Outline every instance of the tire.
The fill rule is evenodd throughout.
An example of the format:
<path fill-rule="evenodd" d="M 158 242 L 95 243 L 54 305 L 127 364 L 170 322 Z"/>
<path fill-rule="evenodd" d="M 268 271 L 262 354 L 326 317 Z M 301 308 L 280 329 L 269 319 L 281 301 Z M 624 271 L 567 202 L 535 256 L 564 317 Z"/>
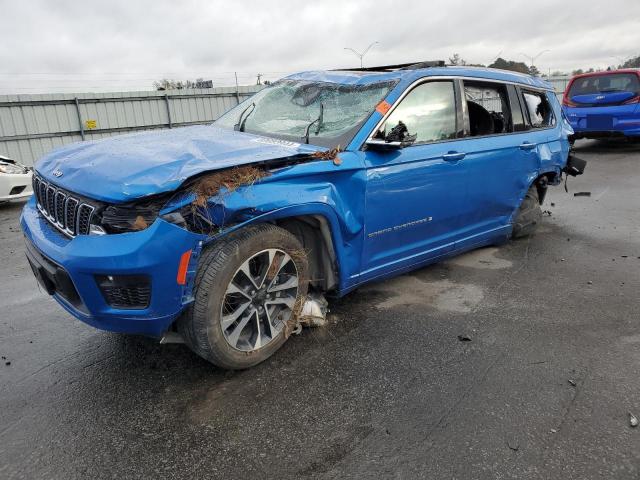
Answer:
<path fill-rule="evenodd" d="M 542 218 L 542 211 L 539 199 L 538 190 L 534 184 L 527 192 L 515 216 L 512 232 L 512 238 L 520 238 L 533 234 Z"/>
<path fill-rule="evenodd" d="M 258 364 L 272 355 L 286 342 L 288 322 L 306 296 L 308 285 L 308 264 L 307 257 L 299 240 L 288 231 L 270 224 L 261 224 L 242 229 L 206 248 L 200 259 L 194 286 L 194 302 L 187 312 L 178 320 L 177 326 L 187 345 L 199 356 L 224 369 L 245 369 Z M 295 283 L 297 287 L 284 288 Z"/>

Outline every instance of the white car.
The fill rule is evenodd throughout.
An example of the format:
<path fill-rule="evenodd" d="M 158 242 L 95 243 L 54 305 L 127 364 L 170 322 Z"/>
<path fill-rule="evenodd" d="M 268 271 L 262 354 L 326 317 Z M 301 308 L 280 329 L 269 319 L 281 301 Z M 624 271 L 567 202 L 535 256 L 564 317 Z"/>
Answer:
<path fill-rule="evenodd" d="M 16 199 L 27 198 L 33 194 L 32 185 L 32 169 L 16 162 L 4 156 L 0 155 L 0 203 Z"/>

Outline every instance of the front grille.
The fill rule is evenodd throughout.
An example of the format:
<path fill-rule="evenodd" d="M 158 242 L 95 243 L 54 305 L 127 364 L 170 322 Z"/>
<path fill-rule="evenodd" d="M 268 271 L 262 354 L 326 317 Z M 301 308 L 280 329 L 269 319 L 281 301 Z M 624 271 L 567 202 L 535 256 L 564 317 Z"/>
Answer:
<path fill-rule="evenodd" d="M 122 309 L 143 309 L 149 306 L 151 294 L 151 285 L 150 278 L 145 275 L 97 275 L 96 280 L 106 302 L 112 307 Z"/>
<path fill-rule="evenodd" d="M 67 235 L 71 237 L 89 234 L 91 219 L 95 210 L 95 207 L 78 199 L 68 192 L 55 186 L 35 174 L 33 177 L 33 188 L 39 210 L 54 226 Z"/>

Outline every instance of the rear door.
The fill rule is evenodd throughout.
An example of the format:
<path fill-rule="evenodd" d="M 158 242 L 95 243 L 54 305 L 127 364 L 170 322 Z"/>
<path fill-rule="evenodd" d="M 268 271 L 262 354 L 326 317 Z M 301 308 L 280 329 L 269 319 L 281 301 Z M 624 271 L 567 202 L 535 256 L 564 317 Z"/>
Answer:
<path fill-rule="evenodd" d="M 540 150 L 546 142 L 545 128 L 539 126 L 553 118 L 552 109 L 546 110 L 544 105 L 535 113 L 534 99 L 530 95 L 544 97 L 544 92 L 531 91 L 526 95 L 513 85 L 490 81 L 463 80 L 461 88 L 464 94 L 466 144 L 463 148 L 466 152 L 465 163 L 469 177 L 467 202 L 462 215 L 464 224 L 462 237 L 455 248 L 468 248 L 485 243 L 488 238 L 508 234 L 511 228 L 510 224 L 512 216 L 529 186 L 537 175 L 540 165 Z M 534 112 L 534 127 L 526 109 L 526 102 L 530 102 Z"/>
<path fill-rule="evenodd" d="M 365 155 L 367 175 L 365 226 L 365 240 L 362 259 L 362 281 L 382 274 L 412 266 L 446 253 L 453 249 L 461 227 L 460 216 L 466 201 L 466 177 L 461 124 L 460 97 L 453 80 L 431 80 L 414 87 L 390 113 L 377 133 L 377 137 L 382 138 L 401 122 L 405 124 L 409 134 L 417 134 L 414 145 L 400 149 L 387 151 L 366 150 Z"/>

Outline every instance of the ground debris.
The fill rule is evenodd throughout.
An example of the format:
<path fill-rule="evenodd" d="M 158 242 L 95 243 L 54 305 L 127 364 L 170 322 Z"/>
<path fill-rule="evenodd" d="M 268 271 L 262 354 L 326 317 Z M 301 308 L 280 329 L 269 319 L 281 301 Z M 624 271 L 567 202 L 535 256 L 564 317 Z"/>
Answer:
<path fill-rule="evenodd" d="M 634 428 L 638 426 L 639 422 L 638 418 L 633 414 L 630 412 L 628 412 L 630 426 Z"/>
<path fill-rule="evenodd" d="M 334 148 L 327 151 L 322 151 L 314 152 L 311 156 L 314 158 L 326 160 L 333 160 L 334 165 L 340 165 L 342 162 L 338 155 L 341 151 L 341 146 L 339 145 Z"/>
<path fill-rule="evenodd" d="M 192 190 L 195 194 L 196 198 L 193 203 L 197 206 L 203 207 L 207 204 L 207 200 L 211 197 L 219 194 L 222 188 L 225 188 L 227 193 L 230 193 L 242 186 L 252 185 L 259 180 L 270 175 L 265 169 L 254 166 L 248 165 L 215 172 L 200 177 L 192 186 Z"/>
<path fill-rule="evenodd" d="M 518 451 L 520 446 L 519 443 L 507 440 L 507 444 L 508 448 L 516 452 Z"/>
<path fill-rule="evenodd" d="M 148 227 L 148 223 L 143 216 L 139 215 L 138 214 L 135 221 L 132 225 L 133 230 L 137 230 L 137 231 L 146 229 Z"/>
<path fill-rule="evenodd" d="M 471 338 L 465 335 L 458 335 L 457 337 L 460 342 L 470 342 L 471 340 Z"/>
<path fill-rule="evenodd" d="M 574 380 L 570 379 L 568 379 L 568 383 L 573 387 L 576 387 L 576 382 Z"/>
<path fill-rule="evenodd" d="M 552 211 L 548 210 L 545 210 L 541 213 L 544 215 L 551 217 L 552 215 Z"/>
<path fill-rule="evenodd" d="M 574 193 L 574 197 L 589 197 L 591 196 L 591 192 L 585 191 L 581 192 L 576 192 Z"/>
<path fill-rule="evenodd" d="M 327 325 L 328 302 L 322 294 L 317 292 L 309 292 L 306 297 L 298 297 L 291 316 L 285 327 L 285 336 L 287 337 L 293 334 L 301 334 L 303 326 L 312 327 L 322 327 Z"/>

